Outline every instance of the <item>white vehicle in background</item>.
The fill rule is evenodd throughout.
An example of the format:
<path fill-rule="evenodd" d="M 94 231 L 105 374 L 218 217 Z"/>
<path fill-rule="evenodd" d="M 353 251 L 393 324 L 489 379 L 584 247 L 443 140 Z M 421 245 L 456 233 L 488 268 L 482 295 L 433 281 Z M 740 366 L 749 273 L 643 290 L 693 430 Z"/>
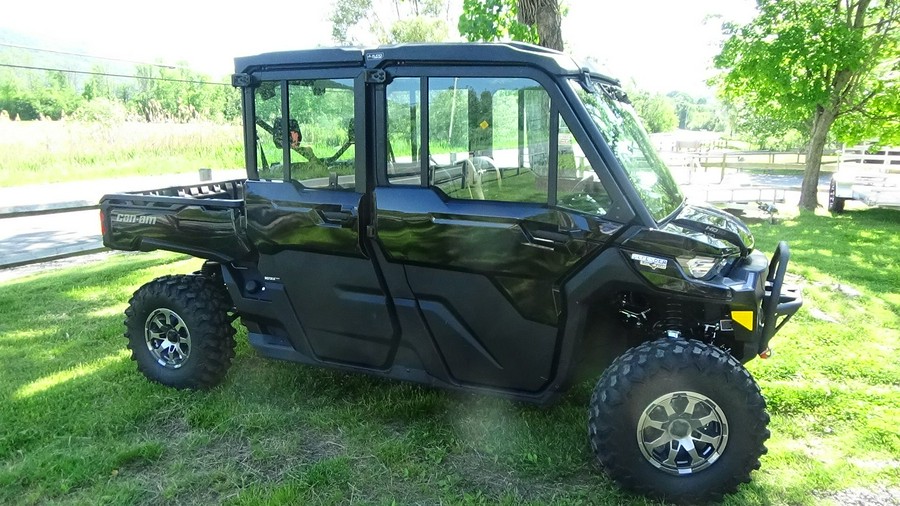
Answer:
<path fill-rule="evenodd" d="M 845 148 L 841 156 L 837 172 L 832 177 L 829 191 L 828 210 L 837 214 L 843 211 L 846 200 L 859 200 L 870 206 L 900 209 L 900 147 L 883 147 L 880 151 L 869 153 L 867 145 Z"/>

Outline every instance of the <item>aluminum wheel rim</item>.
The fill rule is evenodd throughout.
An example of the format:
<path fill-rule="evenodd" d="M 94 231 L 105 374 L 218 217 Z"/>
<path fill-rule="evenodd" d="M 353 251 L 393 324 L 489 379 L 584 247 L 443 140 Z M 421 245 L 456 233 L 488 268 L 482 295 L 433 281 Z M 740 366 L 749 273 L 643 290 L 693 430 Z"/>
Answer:
<path fill-rule="evenodd" d="M 182 318 L 176 312 L 163 308 L 158 308 L 151 312 L 145 323 L 145 340 L 148 349 L 158 364 L 166 368 L 175 369 L 182 367 L 190 355 L 191 345 L 190 333 Z"/>
<path fill-rule="evenodd" d="M 686 475 L 701 471 L 709 467 L 719 459 L 727 444 L 728 438 L 728 425 L 726 417 L 720 407 L 708 397 L 694 392 L 686 391 L 667 393 L 649 404 L 640 417 L 637 427 L 637 441 L 643 455 L 648 462 L 663 471 L 673 475 Z"/>

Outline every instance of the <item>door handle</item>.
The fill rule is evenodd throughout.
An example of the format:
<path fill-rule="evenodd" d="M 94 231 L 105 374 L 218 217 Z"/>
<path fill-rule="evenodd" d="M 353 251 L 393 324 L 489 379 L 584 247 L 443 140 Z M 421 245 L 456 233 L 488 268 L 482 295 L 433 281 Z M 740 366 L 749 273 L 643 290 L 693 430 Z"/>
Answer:
<path fill-rule="evenodd" d="M 537 229 L 529 232 L 532 240 L 537 243 L 543 245 L 553 244 L 554 245 L 565 245 L 574 240 L 584 240 L 586 233 L 584 230 L 576 228 L 577 229 L 562 229 L 557 231 L 542 229 Z"/>
<path fill-rule="evenodd" d="M 334 210 L 316 209 L 324 224 L 333 225 L 338 225 L 342 227 L 348 227 L 352 226 L 353 220 L 356 216 L 355 208 L 348 209 Z"/>
<path fill-rule="evenodd" d="M 543 241 L 548 241 L 556 243 L 561 243 L 563 244 L 568 242 L 573 238 L 570 234 L 563 232 L 557 232 L 545 230 L 536 230 L 532 232 L 532 236 L 536 239 Z"/>

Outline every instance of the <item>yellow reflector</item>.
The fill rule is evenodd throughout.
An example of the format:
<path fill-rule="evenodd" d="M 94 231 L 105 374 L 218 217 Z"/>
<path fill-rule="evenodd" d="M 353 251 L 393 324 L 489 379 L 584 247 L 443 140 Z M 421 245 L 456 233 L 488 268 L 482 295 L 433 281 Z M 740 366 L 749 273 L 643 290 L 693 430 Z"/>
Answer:
<path fill-rule="evenodd" d="M 731 311 L 732 320 L 736 322 L 748 330 L 752 331 L 753 329 L 754 314 L 753 311 Z"/>

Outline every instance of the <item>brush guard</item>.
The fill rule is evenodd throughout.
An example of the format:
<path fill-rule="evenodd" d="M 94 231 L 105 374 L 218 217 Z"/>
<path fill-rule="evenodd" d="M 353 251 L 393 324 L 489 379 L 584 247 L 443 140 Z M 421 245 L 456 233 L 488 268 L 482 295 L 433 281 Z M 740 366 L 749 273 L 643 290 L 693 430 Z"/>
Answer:
<path fill-rule="evenodd" d="M 802 294 L 799 286 L 783 284 L 790 255 L 788 244 L 783 241 L 778 244 L 769 265 L 765 286 L 765 294 L 762 301 L 761 309 L 762 337 L 758 353 L 762 353 L 768 346 L 769 341 L 798 310 L 802 305 Z"/>

